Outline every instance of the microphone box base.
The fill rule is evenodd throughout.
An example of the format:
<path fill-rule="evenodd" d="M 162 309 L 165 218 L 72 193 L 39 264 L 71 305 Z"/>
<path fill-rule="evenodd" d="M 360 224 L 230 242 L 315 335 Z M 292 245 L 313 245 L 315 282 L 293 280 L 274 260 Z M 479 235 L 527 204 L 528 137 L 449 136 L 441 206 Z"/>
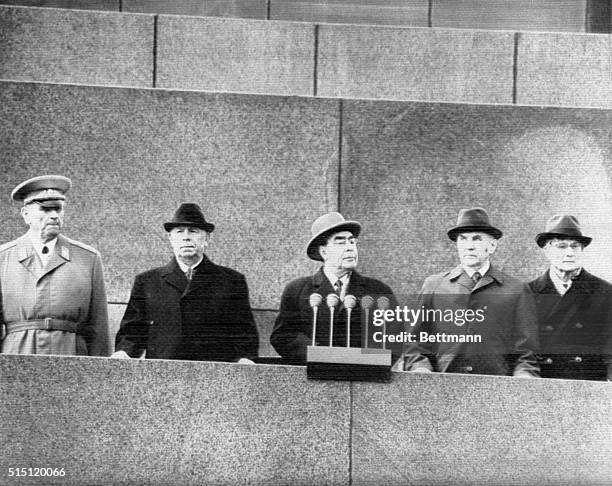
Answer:
<path fill-rule="evenodd" d="M 391 382 L 391 372 L 392 358 L 390 350 L 363 348 L 329 347 L 307 346 L 307 379 L 354 381 Z"/>

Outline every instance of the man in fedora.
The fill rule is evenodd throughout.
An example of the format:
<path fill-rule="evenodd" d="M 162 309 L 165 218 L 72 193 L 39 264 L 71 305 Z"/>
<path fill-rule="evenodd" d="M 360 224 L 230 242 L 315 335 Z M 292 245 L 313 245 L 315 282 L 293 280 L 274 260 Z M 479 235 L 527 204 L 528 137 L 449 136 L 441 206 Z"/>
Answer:
<path fill-rule="evenodd" d="M 481 208 L 460 210 L 457 225 L 447 231 L 448 237 L 456 243 L 460 264 L 454 268 L 429 277 L 425 280 L 420 296 L 420 306 L 425 310 L 438 311 L 425 313 L 426 318 L 419 321 L 412 332 L 418 337 L 416 342 L 409 344 L 395 369 L 410 371 L 464 373 L 537 377 L 539 372 L 535 354 L 537 350 L 537 320 L 534 299 L 526 285 L 491 265 L 491 258 L 503 233 L 491 224 L 487 212 Z"/>
<path fill-rule="evenodd" d="M 593 239 L 583 235 L 579 222 L 573 215 L 557 215 L 547 220 L 545 231 L 536 235 L 536 242 L 550 263 L 548 271 L 528 284 L 535 295 L 539 321 L 539 334 L 541 347 L 540 362 L 543 377 L 554 378 L 598 380 L 612 380 L 612 285 L 586 271 L 582 266 L 583 251 Z"/>
<path fill-rule="evenodd" d="M 47 175 L 32 178 L 18 185 L 11 193 L 12 199 L 23 204 L 21 214 L 29 229 L 25 235 L 0 247 L 0 282 L 2 305 L 1 353 L 20 354 L 44 354 L 109 356 L 107 302 L 100 254 L 91 247 L 62 235 L 66 194 L 72 186 L 70 179 L 57 175 Z"/>
<path fill-rule="evenodd" d="M 146 351 L 146 359 L 170 359 L 243 362 L 248 363 L 258 355 L 258 334 L 250 308 L 247 284 L 243 275 L 232 269 L 214 264 L 203 254 L 215 225 L 206 221 L 198 204 L 185 203 L 178 208 L 172 220 L 164 224 L 174 256 L 168 264 L 136 276 L 129 301 L 117 336 L 114 357 L 139 357 Z"/>
<path fill-rule="evenodd" d="M 396 307 L 396 301 L 390 288 L 380 281 L 363 276 L 356 271 L 358 261 L 357 238 L 361 231 L 361 224 L 355 221 L 347 221 L 340 213 L 330 212 L 315 220 L 311 228 L 311 237 L 306 248 L 306 254 L 310 259 L 324 263 L 313 276 L 299 278 L 289 283 L 282 294 L 280 308 L 270 340 L 271 344 L 282 357 L 292 362 L 305 363 L 307 346 L 312 344 L 313 312 L 310 303 L 310 296 L 314 293 L 319 294 L 323 300 L 319 307 L 315 340 L 317 345 L 328 346 L 330 337 L 330 312 L 325 299 L 330 294 L 336 294 L 341 302 L 348 295 L 353 295 L 358 302 L 351 314 L 350 347 L 362 347 L 362 339 L 360 298 L 367 295 L 373 298 L 386 297 L 390 307 Z M 345 307 L 341 304 L 335 314 L 332 342 L 334 346 L 346 347 L 347 342 L 347 316 Z"/>

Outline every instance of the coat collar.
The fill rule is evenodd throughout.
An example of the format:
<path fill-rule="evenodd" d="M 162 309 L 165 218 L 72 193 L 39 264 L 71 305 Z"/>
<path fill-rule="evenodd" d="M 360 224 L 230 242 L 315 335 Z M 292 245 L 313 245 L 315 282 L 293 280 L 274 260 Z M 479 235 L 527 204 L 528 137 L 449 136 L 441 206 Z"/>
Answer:
<path fill-rule="evenodd" d="M 313 291 L 318 293 L 325 299 L 328 294 L 335 292 L 329 280 L 323 271 L 323 266 L 312 276 L 311 282 L 312 282 Z M 348 287 L 346 291 L 346 295 L 350 295 L 361 296 L 367 294 L 367 286 L 365 277 L 355 271 L 352 271 L 349 281 Z"/>
<path fill-rule="evenodd" d="M 71 259 L 70 242 L 63 236 L 59 234 L 54 252 L 52 253 L 46 266 L 43 268 L 30 239 L 27 234 L 18 239 L 17 250 L 18 261 L 31 273 L 35 276 L 37 280 L 49 273 L 70 260 Z"/>
<path fill-rule="evenodd" d="M 472 291 L 482 288 L 496 281 L 501 286 L 504 282 L 504 275 L 492 265 L 491 265 L 486 273 L 474 287 L 473 281 L 468 277 L 462 266 L 459 265 L 448 272 L 447 277 L 450 281 L 455 281 Z"/>
<path fill-rule="evenodd" d="M 202 260 L 199 265 L 195 268 L 195 272 L 193 280 L 189 282 L 179 265 L 175 257 L 174 256 L 166 266 L 162 267 L 161 276 L 166 282 L 179 290 L 180 292 L 185 294 L 194 290 L 201 286 L 208 276 L 218 272 L 218 267 L 213 263 L 204 255 Z"/>
<path fill-rule="evenodd" d="M 591 274 L 583 268 L 582 268 L 579 275 L 574 280 L 572 285 L 566 295 L 572 293 L 586 293 L 596 287 L 599 281 L 598 278 Z M 554 294 L 558 293 L 550 276 L 550 268 L 532 282 L 532 289 L 534 293 Z"/>

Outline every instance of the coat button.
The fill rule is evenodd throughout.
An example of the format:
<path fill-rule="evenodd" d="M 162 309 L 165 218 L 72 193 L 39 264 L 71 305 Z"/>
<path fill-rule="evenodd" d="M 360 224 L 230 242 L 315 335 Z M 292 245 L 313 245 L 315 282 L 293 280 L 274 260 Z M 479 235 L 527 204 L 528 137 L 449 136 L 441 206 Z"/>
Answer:
<path fill-rule="evenodd" d="M 553 362 L 552 358 L 547 358 L 544 362 L 549 365 L 553 363 Z"/>
<path fill-rule="evenodd" d="M 574 361 L 577 363 L 581 363 L 583 361 L 581 357 L 579 356 L 578 356 L 574 358 Z"/>
<path fill-rule="evenodd" d="M 581 323 L 577 323 L 576 322 L 575 327 L 579 329 L 583 328 L 583 325 Z"/>
<path fill-rule="evenodd" d="M 471 372 L 473 371 L 473 367 L 471 366 L 467 366 L 466 369 L 467 372 Z"/>
<path fill-rule="evenodd" d="M 554 328 L 552 327 L 554 326 L 548 325 L 544 327 L 545 331 L 549 331 L 547 332 L 553 331 Z"/>

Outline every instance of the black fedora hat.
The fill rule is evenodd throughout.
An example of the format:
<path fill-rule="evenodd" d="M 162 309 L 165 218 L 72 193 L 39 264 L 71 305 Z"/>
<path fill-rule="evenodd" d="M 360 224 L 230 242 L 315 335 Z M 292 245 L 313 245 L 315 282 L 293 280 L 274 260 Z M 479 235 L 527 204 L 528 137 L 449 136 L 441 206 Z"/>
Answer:
<path fill-rule="evenodd" d="M 571 215 L 555 215 L 548 220 L 544 232 L 540 233 L 536 236 L 536 242 L 541 249 L 548 240 L 556 238 L 563 239 L 571 239 L 581 242 L 585 248 L 591 243 L 592 238 L 583 235 L 577 218 Z"/>
<path fill-rule="evenodd" d="M 461 209 L 459 213 L 456 226 L 448 230 L 447 235 L 452 241 L 456 241 L 458 234 L 468 232 L 483 232 L 491 235 L 496 239 L 500 239 L 503 235 L 502 231 L 491 225 L 488 214 L 485 209 L 478 207 L 474 208 L 468 209 Z"/>
<path fill-rule="evenodd" d="M 164 223 L 164 229 L 168 232 L 177 227 L 183 226 L 203 228 L 206 232 L 211 233 L 215 228 L 214 224 L 207 222 L 199 206 L 194 203 L 183 203 L 176 211 L 171 221 Z"/>

